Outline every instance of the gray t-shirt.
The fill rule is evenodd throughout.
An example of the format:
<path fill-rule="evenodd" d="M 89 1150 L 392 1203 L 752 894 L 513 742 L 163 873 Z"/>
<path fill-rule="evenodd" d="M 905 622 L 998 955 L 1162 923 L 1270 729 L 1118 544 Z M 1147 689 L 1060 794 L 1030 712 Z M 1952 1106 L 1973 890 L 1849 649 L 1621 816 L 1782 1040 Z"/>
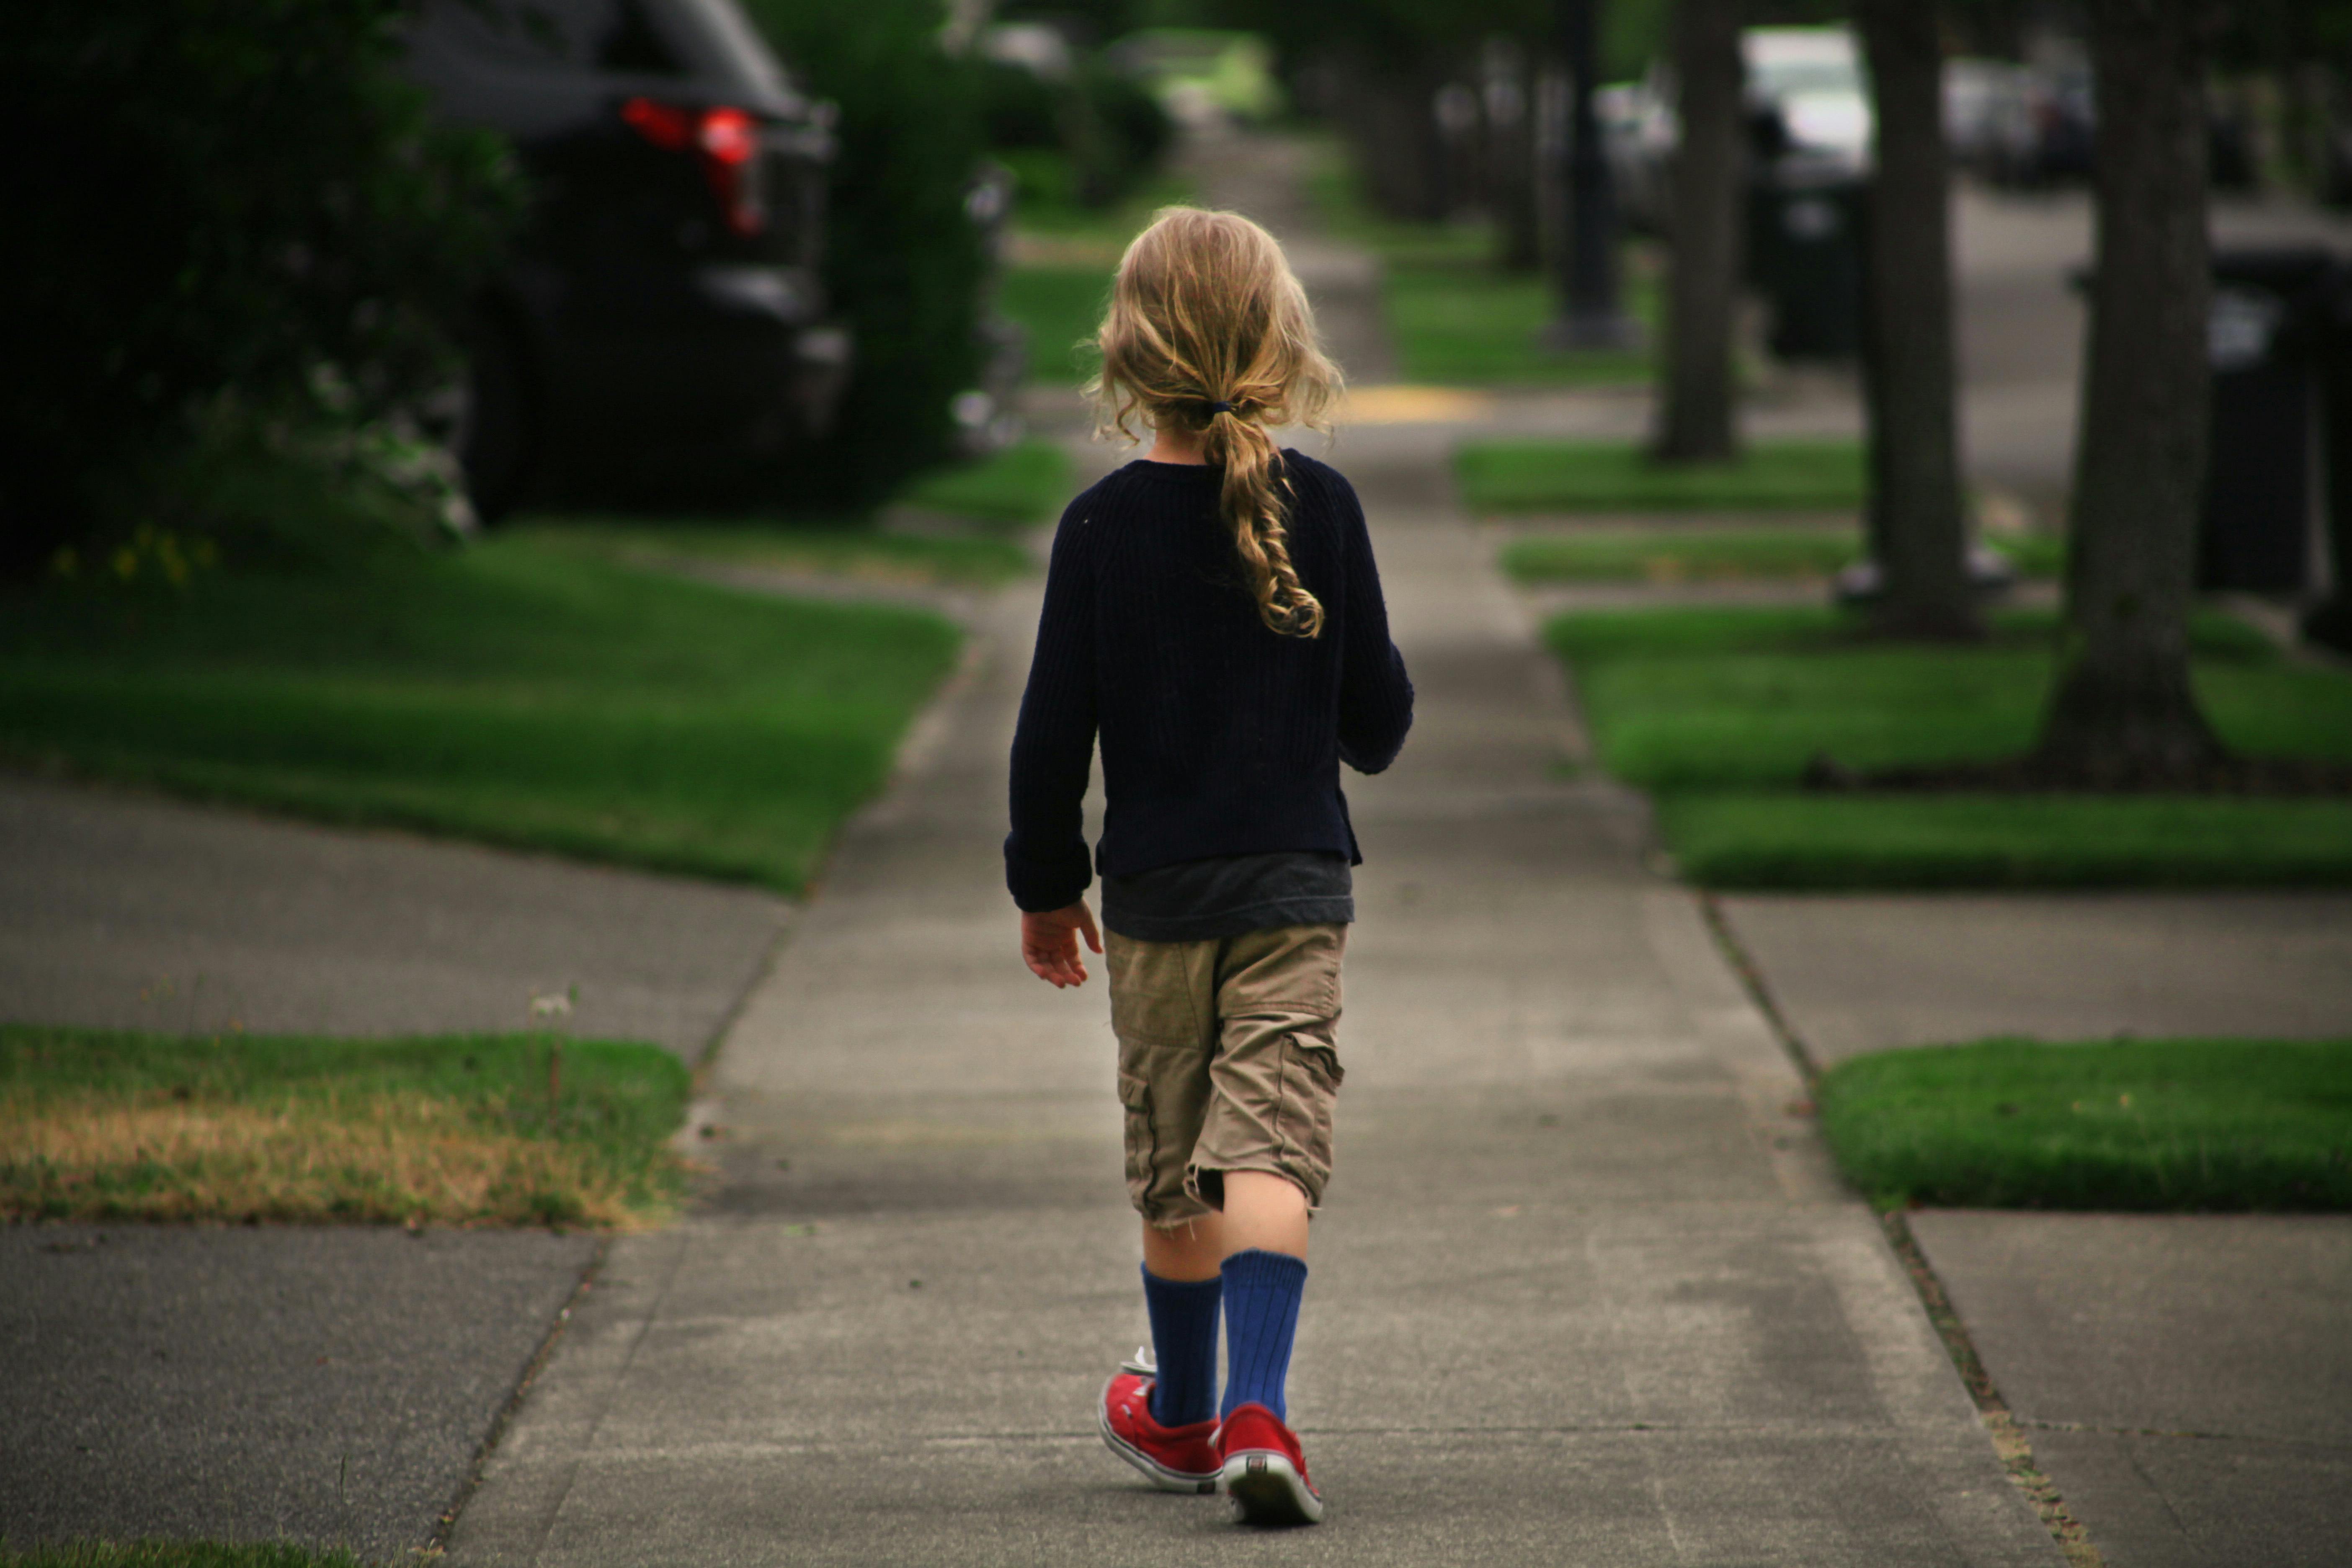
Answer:
<path fill-rule="evenodd" d="M 1352 872 L 1348 856 L 1318 851 L 1286 851 L 1193 859 L 1125 877 L 1104 877 L 1102 884 L 1103 923 L 1121 936 L 1139 941 L 1181 942 L 1226 937 L 1290 925 L 1353 921 Z"/>

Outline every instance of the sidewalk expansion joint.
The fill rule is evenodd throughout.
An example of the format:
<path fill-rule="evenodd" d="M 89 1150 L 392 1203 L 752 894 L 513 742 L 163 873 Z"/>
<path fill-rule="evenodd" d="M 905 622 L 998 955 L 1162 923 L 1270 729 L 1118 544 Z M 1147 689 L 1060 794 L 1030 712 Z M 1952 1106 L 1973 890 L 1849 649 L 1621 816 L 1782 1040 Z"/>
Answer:
<path fill-rule="evenodd" d="M 1902 1211 L 1881 1213 L 1881 1226 L 1974 1405 L 2004 1470 L 2055 1541 L 2072 1568 L 2105 1568 L 2103 1556 L 2034 1457 L 2026 1431 L 2041 1424 L 2020 1421 L 2005 1402 Z M 1701 889 L 1696 895 L 1703 916 L 1725 959 L 1795 1068 L 1809 1094 L 1815 1092 L 1822 1074 L 1813 1054 L 1778 1005 L 1759 965 L 1739 939 L 1715 893 Z"/>
<path fill-rule="evenodd" d="M 488 1463 L 539 1376 L 548 1363 L 573 1314 L 587 1297 L 606 1259 L 610 1240 L 600 1239 L 580 1275 L 575 1286 L 523 1368 L 516 1384 L 498 1412 L 450 1501 L 438 1517 L 434 1529 L 418 1555 L 425 1559 L 437 1558 L 446 1551 L 458 1517 L 479 1488 Z"/>

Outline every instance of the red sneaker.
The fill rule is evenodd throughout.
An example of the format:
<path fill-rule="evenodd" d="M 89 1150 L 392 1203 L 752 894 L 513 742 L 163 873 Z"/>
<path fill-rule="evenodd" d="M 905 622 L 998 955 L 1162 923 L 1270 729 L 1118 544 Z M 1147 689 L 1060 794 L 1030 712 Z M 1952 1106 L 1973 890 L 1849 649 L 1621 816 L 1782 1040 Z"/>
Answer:
<path fill-rule="evenodd" d="M 1234 1501 L 1243 1522 L 1260 1525 L 1292 1526 L 1319 1522 L 1324 1513 L 1323 1500 L 1310 1481 L 1299 1441 L 1288 1426 L 1262 1404 L 1243 1404 L 1226 1417 L 1214 1440 L 1221 1465 L 1221 1486 Z"/>
<path fill-rule="evenodd" d="M 1217 1489 L 1221 1461 L 1213 1441 L 1217 1425 L 1213 1419 L 1172 1427 L 1161 1426 L 1152 1415 L 1150 1402 L 1156 1380 L 1134 1370 L 1132 1363 L 1107 1384 L 1100 1410 L 1100 1428 L 1107 1446 L 1164 1490 L 1206 1494 Z"/>

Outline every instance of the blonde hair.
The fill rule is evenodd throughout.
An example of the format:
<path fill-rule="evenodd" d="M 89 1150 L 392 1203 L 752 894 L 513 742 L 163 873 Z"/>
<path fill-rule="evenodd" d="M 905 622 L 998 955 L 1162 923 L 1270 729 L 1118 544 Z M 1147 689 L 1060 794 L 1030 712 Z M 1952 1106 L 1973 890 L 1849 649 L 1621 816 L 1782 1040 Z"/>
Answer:
<path fill-rule="evenodd" d="M 1097 340 L 1103 364 L 1092 386 L 1106 427 L 1139 439 L 1129 422 L 1139 410 L 1155 428 L 1175 427 L 1201 435 L 1206 461 L 1223 470 L 1219 513 L 1231 529 L 1246 583 L 1265 625 L 1278 634 L 1313 638 L 1323 629 L 1324 609 L 1301 581 L 1290 556 L 1286 536 L 1288 477 L 1277 473 L 1278 454 L 1267 426 L 1297 424 L 1323 429 L 1341 387 L 1341 374 L 1319 347 L 1309 302 L 1276 239 L 1260 226 L 1236 214 L 1175 205 L 1163 209 L 1125 251 Z"/>

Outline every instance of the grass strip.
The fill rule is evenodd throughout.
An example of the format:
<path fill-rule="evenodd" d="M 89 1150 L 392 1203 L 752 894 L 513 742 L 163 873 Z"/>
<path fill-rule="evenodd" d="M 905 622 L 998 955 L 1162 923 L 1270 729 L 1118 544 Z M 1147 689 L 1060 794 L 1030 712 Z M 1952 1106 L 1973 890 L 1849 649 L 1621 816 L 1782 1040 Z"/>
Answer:
<path fill-rule="evenodd" d="M 1027 375 L 1032 382 L 1076 385 L 1089 380 L 1100 362 L 1092 342 L 1108 305 L 1116 258 L 1108 262 L 1021 265 L 1009 268 L 1002 277 L 998 296 L 1000 310 L 1025 331 L 1027 346 Z"/>
<path fill-rule="evenodd" d="M 1490 223 L 1416 224 L 1388 218 L 1374 209 L 1350 153 L 1335 137 L 1305 137 L 1306 185 L 1324 226 L 1333 237 L 1371 251 L 1381 260 L 1381 312 L 1395 353 L 1399 377 L 1406 383 L 1532 386 L 1640 384 L 1653 376 L 1653 356 L 1643 350 L 1560 353 L 1539 347 L 1539 335 L 1559 315 L 1554 283 L 1539 271 L 1510 271 L 1496 264 L 1500 245 Z M 1641 265 L 1625 268 L 1626 310 L 1654 337 L 1661 315 L 1655 277 Z"/>
<path fill-rule="evenodd" d="M 1050 520 L 1072 496 L 1072 465 L 1061 445 L 1048 440 L 1029 440 L 1011 445 L 977 460 L 926 473 L 903 489 L 895 499 L 902 505 L 1016 528 Z"/>
<path fill-rule="evenodd" d="M 1615 776 L 1657 793 L 1660 831 L 1682 875 L 1720 888 L 2209 885 L 2342 885 L 2352 881 L 2352 802 L 2330 798 L 1810 792 L 1799 787 L 1809 762 L 1822 754 L 1859 770 L 1990 761 L 2026 750 L 2036 732 L 2052 674 L 2054 618 L 2043 612 L 2003 614 L 1983 646 L 1948 647 L 1875 644 L 1863 636 L 1860 617 L 1822 607 L 1736 607 L 1591 613 L 1556 617 L 1547 636 L 1572 670 L 1601 763 Z M 2192 626 L 2199 698 L 2223 740 L 2247 754 L 2352 762 L 2352 679 L 2285 662 L 2256 632 L 2228 617 L 2204 614 Z"/>
<path fill-rule="evenodd" d="M 890 586 L 940 587 L 996 584 L 1032 570 L 1029 555 L 1019 544 L 1003 538 L 884 533 L 864 525 L 834 523 L 788 524 L 737 520 L 653 520 L 625 517 L 545 515 L 515 521 L 501 530 L 554 549 L 576 551 L 624 564 L 656 565 L 678 559 Z"/>
<path fill-rule="evenodd" d="M 1528 536 L 1510 541 L 1500 552 L 1500 565 L 1507 575 L 1523 584 L 1648 582 L 1654 584 L 1774 579 L 1826 580 L 1863 557 L 1863 542 L 1856 528 L 1800 530 L 1759 527 L 1725 530 L 1598 529 Z M 1987 541 L 2022 577 L 2054 577 L 2063 565 L 2063 540 L 2027 534 Z"/>
<path fill-rule="evenodd" d="M 1161 206 L 1196 203 L 1194 187 L 1181 176 L 1162 172 L 1125 200 L 1108 207 L 1084 207 L 1070 202 L 1022 199 L 1016 205 L 1011 246 L 1012 263 L 1001 276 L 996 302 L 1000 312 L 1024 328 L 1027 339 L 1028 377 L 1032 382 L 1076 385 L 1090 378 L 1099 360 L 1091 344 L 1108 304 L 1113 273 L 1126 247 Z"/>
<path fill-rule="evenodd" d="M 1995 760 L 2027 749 L 2037 731 L 2052 674 L 2054 618 L 2044 611 L 2000 615 L 1987 643 L 1965 647 L 1878 643 L 1865 637 L 1860 616 L 1824 606 L 1737 607 L 1582 613 L 1557 618 L 1548 630 L 1555 650 L 1572 664 L 1602 764 L 1626 782 L 1665 790 L 1794 788 L 1811 759 L 1823 754 L 1859 770 Z M 2257 633 L 2228 616 L 2205 615 L 2195 625 L 2198 690 L 2224 741 L 2250 753 L 2352 759 L 2352 682 L 2333 671 L 2287 665 Z"/>
<path fill-rule="evenodd" d="M 1844 1061 L 1823 1075 L 1815 1092 L 1824 1134 L 1849 1179 L 1884 1209 L 1917 1204 L 1950 1206 L 2148 1211 L 2343 1211 L 2352 1208 L 2352 1040 L 2137 1039 L 2058 1044 L 2004 1037 L 1958 1046 L 1881 1052 Z"/>
<path fill-rule="evenodd" d="M 0 1219 L 387 1223 L 458 1226 L 576 1226 L 623 1231 L 646 1228 L 673 1213 L 688 1171 L 667 1142 L 684 1113 L 691 1076 L 678 1058 L 652 1045 L 570 1040 L 551 1035 L 492 1035 L 362 1041 L 301 1036 L 180 1037 L 86 1029 L 0 1025 Z"/>
<path fill-rule="evenodd" d="M 1017 251 L 1038 240 L 1097 246 L 1114 261 L 1128 243 L 1148 225 L 1156 210 L 1171 205 L 1197 205 L 1197 190 L 1184 175 L 1164 169 L 1152 174 L 1127 195 L 1108 205 L 1086 205 L 1066 193 L 1050 195 L 1040 188 L 1017 195 L 1013 210 L 1013 247 Z"/>
<path fill-rule="evenodd" d="M 458 553 L 344 573 L 206 575 L 178 595 L 48 585 L 0 600 L 0 757 L 342 823 L 388 825 L 799 890 L 844 818 L 883 784 L 898 735 L 952 662 L 959 635 L 944 618 L 909 609 L 789 600 L 641 573 L 524 537 L 494 538 Z"/>
<path fill-rule="evenodd" d="M 1788 441 L 1750 444 L 1735 461 L 1715 464 L 1661 464 L 1638 444 L 1614 441 L 1521 438 L 1465 443 L 1455 450 L 1455 476 L 1466 506 L 1477 513 L 1643 512 L 1725 510 L 1857 510 L 1865 501 L 1863 448 L 1851 440 Z"/>
<path fill-rule="evenodd" d="M 14 1551 L 0 1542 L 0 1568 L 366 1568 L 362 1559 L 341 1548 L 321 1552 L 286 1542 L 244 1543 L 143 1540 L 123 1542 L 96 1540 L 79 1540 Z"/>
<path fill-rule="evenodd" d="M 1384 266 L 1381 280 L 1382 316 L 1396 355 L 1400 377 L 1409 383 L 1535 386 L 1639 384 L 1651 379 L 1653 357 L 1643 349 L 1559 352 L 1540 347 L 1539 335 L 1559 313 L 1552 282 L 1539 273 L 1511 273 L 1480 258 L 1473 260 L 1394 260 Z M 1624 292 L 1628 312 L 1654 334 L 1659 312 L 1656 281 L 1646 273 L 1629 269 Z"/>
<path fill-rule="evenodd" d="M 1704 886 L 1727 889 L 2171 887 L 2352 887 L 2352 804 L 2341 800 L 2221 797 L 1787 793 L 1666 794 L 1657 803 L 1659 828 L 1679 873 Z"/>

